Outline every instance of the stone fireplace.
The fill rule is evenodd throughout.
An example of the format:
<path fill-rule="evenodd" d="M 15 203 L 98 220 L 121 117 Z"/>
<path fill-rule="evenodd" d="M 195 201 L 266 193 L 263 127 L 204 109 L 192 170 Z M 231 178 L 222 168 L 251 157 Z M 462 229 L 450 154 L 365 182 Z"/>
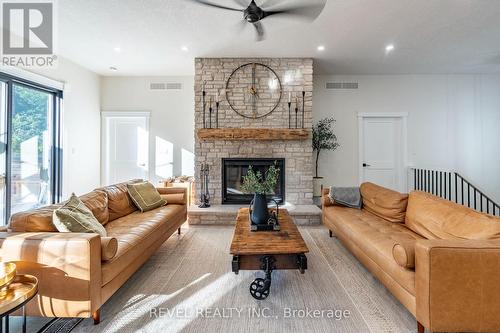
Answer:
<path fill-rule="evenodd" d="M 313 60 L 309 58 L 196 58 L 195 63 L 195 162 L 197 199 L 200 194 L 200 169 L 203 162 L 210 167 L 209 176 L 209 187 L 211 209 L 224 212 L 230 208 L 223 204 L 223 161 L 230 159 L 258 160 L 263 159 L 271 160 L 282 159 L 284 166 L 284 203 L 296 206 L 313 206 L 313 160 L 311 143 L 313 76 Z M 221 98 L 218 121 L 220 129 L 226 129 L 229 135 L 218 137 L 200 135 L 201 131 L 212 132 L 203 128 L 202 89 L 205 85 L 207 111 L 209 101 L 215 101 L 215 96 L 223 89 L 233 70 L 244 64 L 253 62 L 266 65 L 273 69 L 281 80 L 283 96 L 277 108 L 269 115 L 256 119 L 244 118 L 232 110 L 225 98 Z M 295 97 L 299 103 L 299 118 L 302 111 L 302 91 L 305 91 L 304 106 L 304 130 L 305 136 L 299 137 L 274 136 L 244 139 L 231 136 L 233 129 L 243 129 L 246 133 L 250 130 L 263 130 L 269 134 L 289 128 L 288 95 L 292 95 L 292 117 L 294 113 Z M 190 216 L 190 223 L 199 223 L 193 212 Z M 192 207 L 192 211 L 201 212 L 196 207 Z M 296 127 L 294 121 L 291 127 Z M 210 209 L 202 212 L 208 213 Z"/>

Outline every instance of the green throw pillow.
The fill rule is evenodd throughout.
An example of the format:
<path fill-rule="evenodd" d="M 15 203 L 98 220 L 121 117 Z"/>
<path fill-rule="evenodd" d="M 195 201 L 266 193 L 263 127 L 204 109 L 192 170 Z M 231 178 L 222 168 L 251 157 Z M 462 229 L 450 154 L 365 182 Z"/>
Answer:
<path fill-rule="evenodd" d="M 53 223 L 59 232 L 65 232 L 97 233 L 102 237 L 106 237 L 107 234 L 105 229 L 94 216 L 90 209 L 86 207 L 84 203 L 73 193 L 68 201 L 64 205 L 53 212 Z"/>
<path fill-rule="evenodd" d="M 166 205 L 167 201 L 162 198 L 160 194 L 157 190 L 151 183 L 147 182 L 139 183 L 127 184 L 128 192 L 134 203 L 138 208 L 141 212 L 145 212 Z"/>

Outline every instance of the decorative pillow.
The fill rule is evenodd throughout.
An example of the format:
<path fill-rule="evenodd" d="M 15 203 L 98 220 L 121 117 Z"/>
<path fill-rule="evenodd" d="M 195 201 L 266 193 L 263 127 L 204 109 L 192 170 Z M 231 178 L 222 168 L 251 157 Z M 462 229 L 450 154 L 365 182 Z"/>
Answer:
<path fill-rule="evenodd" d="M 128 191 L 131 198 L 134 203 L 138 208 L 141 212 L 145 212 L 166 205 L 167 203 L 165 199 L 161 197 L 160 193 L 158 191 L 151 183 L 147 182 L 142 182 L 144 183 L 127 184 Z"/>
<path fill-rule="evenodd" d="M 106 237 L 106 231 L 104 228 L 94 216 L 90 209 L 86 207 L 84 203 L 73 193 L 68 201 L 64 205 L 53 212 L 53 223 L 59 232 L 65 232 L 97 233 L 102 237 Z"/>

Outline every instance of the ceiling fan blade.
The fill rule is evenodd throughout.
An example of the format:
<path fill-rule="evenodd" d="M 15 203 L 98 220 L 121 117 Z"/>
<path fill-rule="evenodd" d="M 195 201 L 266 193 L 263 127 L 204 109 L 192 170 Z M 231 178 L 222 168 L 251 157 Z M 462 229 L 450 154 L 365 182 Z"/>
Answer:
<path fill-rule="evenodd" d="M 261 22 L 259 21 L 254 23 L 253 24 L 253 25 L 256 31 L 256 41 L 261 41 L 265 39 L 265 31 L 263 26 Z"/>
<path fill-rule="evenodd" d="M 283 0 L 264 0 L 261 6 L 259 7 L 264 8 L 272 8 L 272 7 L 282 3 L 285 1 Z"/>
<path fill-rule="evenodd" d="M 233 2 L 234 2 L 243 7 L 243 8 L 247 8 L 250 2 L 246 0 L 233 0 Z"/>
<path fill-rule="evenodd" d="M 278 8 L 275 10 L 264 11 L 264 18 L 269 16 L 276 15 L 286 15 L 293 16 L 297 18 L 306 20 L 311 21 L 315 20 L 322 12 L 326 4 L 326 2 L 321 4 L 307 5 L 301 5 L 293 6 Z"/>
<path fill-rule="evenodd" d="M 189 1 L 197 3 L 203 5 L 227 10 L 243 12 L 243 9 L 239 9 L 225 6 L 214 3 L 210 1 L 202 0 L 189 0 Z"/>

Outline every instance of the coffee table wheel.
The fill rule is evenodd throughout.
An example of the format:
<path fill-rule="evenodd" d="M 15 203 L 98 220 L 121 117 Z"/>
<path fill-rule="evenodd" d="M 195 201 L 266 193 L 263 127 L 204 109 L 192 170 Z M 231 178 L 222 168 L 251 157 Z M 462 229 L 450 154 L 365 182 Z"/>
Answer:
<path fill-rule="evenodd" d="M 261 278 L 257 278 L 251 283 L 250 288 L 250 293 L 255 299 L 259 300 L 263 300 L 267 298 L 270 292 L 270 285 L 266 284 L 266 280 Z"/>

